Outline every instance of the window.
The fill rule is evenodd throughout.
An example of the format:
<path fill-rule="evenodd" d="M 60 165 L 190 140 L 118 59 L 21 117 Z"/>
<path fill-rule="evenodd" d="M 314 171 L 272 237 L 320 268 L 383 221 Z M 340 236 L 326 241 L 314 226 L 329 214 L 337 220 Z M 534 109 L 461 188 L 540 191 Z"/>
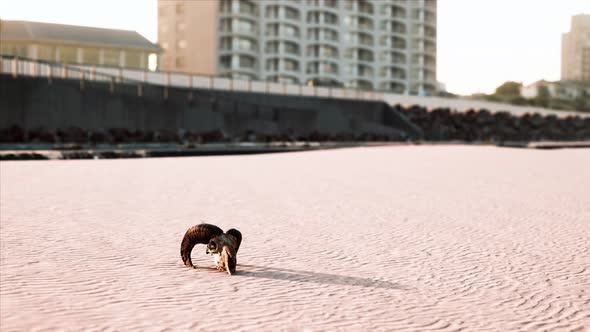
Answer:
<path fill-rule="evenodd" d="M 238 31 L 243 32 L 255 32 L 255 27 L 254 23 L 246 20 L 240 19 L 237 20 L 238 27 Z"/>
<path fill-rule="evenodd" d="M 179 69 L 180 69 L 184 68 L 186 64 L 186 60 L 184 56 L 177 56 L 175 60 L 175 67 Z"/>
<path fill-rule="evenodd" d="M 406 58 L 404 54 L 403 53 L 391 52 L 382 52 L 380 56 L 380 60 L 382 61 L 386 61 L 392 63 L 396 63 L 405 64 L 406 62 Z"/>
<path fill-rule="evenodd" d="M 275 23 L 271 23 L 273 24 L 268 24 L 267 27 L 265 34 L 268 36 L 276 36 L 274 37 L 282 36 L 295 37 L 299 37 L 299 30 L 297 27 L 290 25 Z"/>
<path fill-rule="evenodd" d="M 246 56 L 239 56 L 239 67 L 242 68 L 250 68 L 254 67 L 255 62 L 254 58 Z"/>
<path fill-rule="evenodd" d="M 352 32 L 354 33 L 348 33 L 344 35 L 344 39 L 349 42 L 362 45 L 371 46 L 373 45 L 373 38 L 370 34 L 364 33 Z"/>
<path fill-rule="evenodd" d="M 355 76 L 367 77 L 370 78 L 373 74 L 373 68 L 369 66 L 360 64 L 352 64 L 347 66 L 345 70 L 347 74 L 349 74 Z"/>
<path fill-rule="evenodd" d="M 373 87 L 371 82 L 364 80 L 353 80 L 345 83 L 345 87 L 352 88 L 368 89 L 372 89 Z"/>
<path fill-rule="evenodd" d="M 266 61 L 266 70 L 273 71 L 278 71 L 279 69 L 279 60 L 277 59 L 270 59 Z"/>
<path fill-rule="evenodd" d="M 330 24 L 336 24 L 338 23 L 338 19 L 336 15 L 331 13 L 324 13 L 324 22 Z"/>
<path fill-rule="evenodd" d="M 333 8 L 337 8 L 337 0 L 324 0 L 324 5 L 327 7 Z"/>
<path fill-rule="evenodd" d="M 177 15 L 181 15 L 184 14 L 185 10 L 185 8 L 184 3 L 180 2 L 182 3 L 177 3 L 176 6 L 176 13 Z"/>
<path fill-rule="evenodd" d="M 284 60 L 284 66 L 286 70 L 292 71 L 296 71 L 299 69 L 299 65 L 297 61 L 291 60 Z"/>
<path fill-rule="evenodd" d="M 279 18 L 279 12 L 280 14 L 279 6 L 270 6 L 266 8 L 266 11 L 265 16 L 268 18 Z"/>
<path fill-rule="evenodd" d="M 295 43 L 290 42 L 286 42 L 284 43 L 285 51 L 286 53 L 293 54 L 299 54 L 299 45 L 298 45 Z"/>
<path fill-rule="evenodd" d="M 268 81 L 284 83 L 290 84 L 288 83 L 293 83 L 297 84 L 298 83 L 298 79 L 294 77 L 283 75 L 270 75 L 272 76 L 268 76 L 266 80 Z"/>
<path fill-rule="evenodd" d="M 125 63 L 126 67 L 139 68 L 141 68 L 141 53 L 136 51 L 126 51 L 126 56 Z"/>
<path fill-rule="evenodd" d="M 231 55 L 227 55 L 225 56 L 221 56 L 220 59 L 220 67 L 223 69 L 231 69 L 232 61 L 232 57 Z"/>
<path fill-rule="evenodd" d="M 109 66 L 119 66 L 120 62 L 120 51 L 118 50 L 108 49 L 104 49 L 103 54 L 103 64 Z M 60 51 L 60 59 L 62 53 Z"/>
<path fill-rule="evenodd" d="M 243 19 L 239 19 L 223 18 L 220 23 L 220 30 L 223 32 L 234 32 L 255 33 L 256 31 L 256 25 L 252 21 Z"/>
<path fill-rule="evenodd" d="M 337 58 L 338 54 L 338 51 L 336 47 L 321 45 L 313 45 L 307 47 L 307 56 L 324 57 L 333 58 Z"/>
<path fill-rule="evenodd" d="M 309 12 L 307 16 L 307 22 L 310 23 L 319 23 L 320 21 L 320 13 L 318 12 Z"/>
<path fill-rule="evenodd" d="M 169 11 L 168 7 L 163 5 L 158 7 L 158 14 L 160 18 L 163 18 L 167 16 Z"/>
<path fill-rule="evenodd" d="M 85 48 L 83 51 L 83 57 L 84 63 L 94 65 L 99 65 L 100 63 L 99 54 L 100 50 L 96 48 Z"/>
<path fill-rule="evenodd" d="M 298 11 L 295 9 L 287 7 L 285 7 L 285 14 L 286 18 L 293 19 L 299 19 L 299 11 Z"/>
<path fill-rule="evenodd" d="M 257 47 L 257 43 L 249 39 L 241 38 L 236 38 L 236 42 L 238 46 L 238 49 L 243 50 L 248 50 L 255 51 Z"/>
<path fill-rule="evenodd" d="M 310 23 L 317 23 L 336 24 L 338 23 L 338 19 L 337 15 L 330 13 L 322 11 L 310 11 L 312 12 L 308 12 L 307 18 L 307 22 Z"/>
<path fill-rule="evenodd" d="M 400 37 L 393 37 L 383 36 L 380 41 L 382 45 L 387 46 L 391 48 L 401 49 L 405 49 L 406 47 L 406 40 Z"/>
<path fill-rule="evenodd" d="M 404 34 L 406 33 L 406 25 L 400 22 L 396 21 L 381 21 L 380 26 L 381 30 L 388 31 L 388 32 Z"/>
<path fill-rule="evenodd" d="M 364 49 L 360 49 L 350 48 L 352 49 L 347 49 L 344 54 L 345 59 L 357 60 L 366 61 L 370 62 L 374 60 L 373 52 Z"/>
<path fill-rule="evenodd" d="M 403 80 L 406 79 L 406 73 L 403 69 L 395 67 L 382 67 L 380 71 L 380 76 L 384 78 L 390 78 Z"/>
<path fill-rule="evenodd" d="M 351 16 L 346 16 L 344 19 L 344 23 L 349 27 L 353 28 L 368 29 L 373 29 L 373 21 L 370 19 L 365 17 Z"/>
<path fill-rule="evenodd" d="M 187 41 L 183 39 L 182 40 L 178 40 L 176 45 L 178 49 L 185 49 L 187 46 Z"/>
<path fill-rule="evenodd" d="M 250 2 L 245 1 L 241 0 L 243 1 L 237 1 L 233 2 L 237 5 L 237 12 L 241 13 L 242 14 L 256 14 L 256 8 L 254 4 Z"/>
<path fill-rule="evenodd" d="M 275 54 L 279 52 L 279 42 L 275 41 L 274 41 L 267 43 L 265 48 L 265 52 L 269 53 L 273 53 Z"/>
<path fill-rule="evenodd" d="M 406 16 L 406 10 L 402 7 L 397 6 L 393 5 L 385 5 L 382 10 L 383 14 L 384 14 L 392 18 L 405 18 Z"/>
<path fill-rule="evenodd" d="M 176 32 L 184 32 L 186 29 L 186 23 L 182 22 L 177 22 L 176 27 Z"/>
<path fill-rule="evenodd" d="M 436 29 L 435 29 L 431 27 L 425 26 L 424 28 L 425 36 L 431 38 L 436 38 Z"/>
<path fill-rule="evenodd" d="M 285 35 L 293 37 L 298 37 L 299 33 L 299 29 L 293 26 L 285 25 L 284 28 Z"/>
<path fill-rule="evenodd" d="M 60 62 L 69 63 L 73 63 L 77 62 L 77 49 L 73 47 L 59 47 L 57 48 L 59 55 L 59 60 Z M 119 62 L 117 57 L 117 62 L 113 65 L 117 65 Z M 106 51 L 105 49 L 105 60 L 106 58 Z M 109 63 L 105 62 L 105 64 L 111 64 Z"/>
<path fill-rule="evenodd" d="M 359 7 L 359 12 L 372 15 L 373 13 L 373 7 L 371 4 L 364 1 L 359 1 L 358 5 Z"/>
<path fill-rule="evenodd" d="M 55 47 L 47 45 L 38 45 L 37 52 L 37 58 L 43 60 L 53 61 L 54 60 L 55 52 Z"/>
<path fill-rule="evenodd" d="M 330 62 L 320 61 L 318 62 L 314 62 L 308 63 L 307 68 L 306 70 L 307 74 L 317 74 L 321 73 L 336 74 L 338 71 L 338 66 L 335 64 Z"/>
<path fill-rule="evenodd" d="M 220 12 L 225 13 L 229 13 L 231 10 L 231 0 L 221 0 L 220 3 Z"/>

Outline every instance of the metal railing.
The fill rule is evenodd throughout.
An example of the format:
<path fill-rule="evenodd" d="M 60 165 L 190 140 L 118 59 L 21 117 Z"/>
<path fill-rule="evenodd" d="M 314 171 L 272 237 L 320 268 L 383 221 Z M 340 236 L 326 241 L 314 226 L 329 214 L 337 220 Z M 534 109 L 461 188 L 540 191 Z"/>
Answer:
<path fill-rule="evenodd" d="M 81 89 L 86 81 L 95 81 L 110 82 L 112 91 L 116 83 L 132 84 L 137 86 L 138 95 L 142 94 L 143 88 L 145 84 L 167 87 L 175 87 L 193 89 L 204 89 L 266 93 L 285 95 L 362 100 L 374 100 L 383 101 L 391 105 L 399 104 L 404 105 L 420 105 L 432 109 L 442 107 L 463 111 L 473 109 L 486 109 L 493 112 L 500 111 L 507 111 L 516 115 L 521 115 L 527 113 L 539 113 L 545 115 L 553 114 L 559 117 L 572 116 L 590 117 L 589 113 L 570 111 L 561 111 L 531 106 L 519 106 L 501 103 L 461 98 L 448 98 L 429 96 L 417 96 L 383 91 L 312 86 L 249 80 L 234 79 L 203 75 L 194 75 L 174 72 L 150 71 L 146 70 L 59 63 L 0 55 L 0 74 L 7 74 L 16 77 L 20 76 L 45 77 L 49 80 L 53 78 L 72 79 L 80 80 Z M 167 89 L 165 89 L 164 96 L 167 96 Z"/>
<path fill-rule="evenodd" d="M 49 79 L 55 78 L 68 79 L 74 79 L 82 81 L 95 81 L 141 85 L 149 84 L 165 87 L 196 89 L 206 89 L 266 93 L 315 97 L 336 98 L 343 98 L 359 100 L 383 100 L 384 94 L 380 92 L 332 87 L 309 86 L 275 82 L 234 79 L 203 75 L 194 75 L 183 73 L 155 71 L 74 64 L 68 64 L 49 62 L 45 61 L 6 56 L 2 55 L 0 59 L 0 74 L 9 74 L 15 77 L 21 76 L 42 77 Z"/>

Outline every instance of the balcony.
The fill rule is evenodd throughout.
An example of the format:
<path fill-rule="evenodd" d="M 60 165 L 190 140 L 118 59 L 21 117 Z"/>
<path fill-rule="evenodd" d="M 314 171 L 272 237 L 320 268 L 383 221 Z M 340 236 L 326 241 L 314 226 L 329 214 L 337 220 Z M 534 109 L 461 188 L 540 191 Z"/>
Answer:
<path fill-rule="evenodd" d="M 406 63 L 406 55 L 403 53 L 393 51 L 385 51 L 380 54 L 379 58 L 381 62 L 385 62 L 396 65 L 394 64 L 405 65 Z"/>
<path fill-rule="evenodd" d="M 407 33 L 407 29 L 406 24 L 400 21 L 395 20 L 391 20 L 387 19 L 389 20 L 384 20 L 380 22 L 380 30 L 386 32 L 390 34 L 397 34 L 404 35 Z"/>
<path fill-rule="evenodd" d="M 366 62 L 370 64 L 374 61 L 374 53 L 371 51 L 366 49 L 352 48 L 348 48 L 350 49 L 346 49 L 344 55 L 344 59 L 355 61 L 361 61 Z"/>
<path fill-rule="evenodd" d="M 405 39 L 400 37 L 394 36 L 385 36 L 380 39 L 380 41 L 381 45 L 392 49 L 396 49 L 405 50 L 407 47 L 407 43 Z"/>
<path fill-rule="evenodd" d="M 314 9 L 326 11 L 330 12 L 334 14 L 338 14 L 338 6 L 340 1 L 338 0 L 307 0 L 307 5 L 312 8 Z"/>
<path fill-rule="evenodd" d="M 266 54 L 271 54 L 291 56 L 295 58 L 300 56 L 301 52 L 299 44 L 293 42 L 285 41 L 270 41 L 267 42 L 264 50 Z"/>
<path fill-rule="evenodd" d="M 405 81 L 407 77 L 406 70 L 403 68 L 398 66 L 392 65 L 388 65 L 390 66 L 385 66 L 380 68 L 379 72 L 379 76 L 381 79 L 388 80 L 394 80 Z"/>
<path fill-rule="evenodd" d="M 265 31 L 265 35 L 266 39 L 289 39 L 295 42 L 299 42 L 300 35 L 300 31 L 298 27 L 294 25 L 290 24 L 278 23 L 270 23 L 266 25 Z"/>
<path fill-rule="evenodd" d="M 324 76 L 326 75 L 336 77 L 338 76 L 338 64 L 328 61 L 312 61 L 307 63 L 306 68 L 306 74 L 311 75 L 319 75 Z"/>
<path fill-rule="evenodd" d="M 258 5 L 255 1 L 243 0 L 220 0 L 219 5 L 219 11 L 222 16 L 236 16 L 257 17 L 259 10 Z"/>
<path fill-rule="evenodd" d="M 219 30 L 221 35 L 241 35 L 246 36 L 257 37 L 258 30 L 256 22 L 251 20 L 240 18 L 222 18 L 220 21 Z"/>
<path fill-rule="evenodd" d="M 235 72 L 239 72 L 256 75 L 257 63 L 256 57 L 247 55 L 237 55 L 233 54 L 231 55 L 221 55 L 219 58 L 218 67 L 221 73 Z"/>
<path fill-rule="evenodd" d="M 371 33 L 373 32 L 374 24 L 372 19 L 371 18 L 349 15 L 351 16 L 345 16 L 344 19 L 344 23 L 349 29 L 354 30 L 363 30 Z"/>
<path fill-rule="evenodd" d="M 372 67 L 368 65 L 364 64 L 350 64 L 345 67 L 345 74 L 351 76 L 355 77 L 368 79 L 370 80 L 372 79 L 374 75 L 374 71 Z"/>
<path fill-rule="evenodd" d="M 311 10 L 307 12 L 306 22 L 310 25 L 329 25 L 338 26 L 338 15 L 324 11 L 320 10 Z"/>
<path fill-rule="evenodd" d="M 407 17 L 407 13 L 406 9 L 400 6 L 394 5 L 384 5 L 381 10 L 383 14 L 387 15 L 389 19 L 390 18 L 395 18 L 404 19 Z"/>
<path fill-rule="evenodd" d="M 327 45 L 309 45 L 307 48 L 306 53 L 307 57 L 312 57 L 321 59 L 328 58 L 337 59 L 338 57 L 338 48 L 333 46 Z"/>
<path fill-rule="evenodd" d="M 299 9 L 292 7 L 284 5 L 271 5 L 265 8 L 265 16 L 268 21 L 278 21 L 282 22 L 288 20 L 290 20 L 298 22 L 300 18 L 301 14 Z"/>
<path fill-rule="evenodd" d="M 345 87 L 350 88 L 356 89 L 371 90 L 373 89 L 373 84 L 371 81 L 367 80 L 359 79 L 354 79 L 356 80 L 352 80 L 345 83 Z"/>
<path fill-rule="evenodd" d="M 281 73 L 286 72 L 290 72 L 296 75 L 300 69 L 300 62 L 296 60 L 280 58 L 281 57 L 273 57 L 266 60 L 265 65 L 265 70 L 269 72 L 276 72 Z"/>
<path fill-rule="evenodd" d="M 380 82 L 379 87 L 380 90 L 384 90 L 389 91 L 396 93 L 400 93 L 401 94 L 406 92 L 406 85 L 404 81 L 397 81 L 387 80 L 389 81 L 384 81 Z"/>
<path fill-rule="evenodd" d="M 255 56 L 258 54 L 258 45 L 255 40 L 250 39 L 246 38 L 234 37 L 222 37 L 220 40 L 220 45 L 219 49 L 221 54 L 227 54 L 240 53 L 249 54 Z"/>

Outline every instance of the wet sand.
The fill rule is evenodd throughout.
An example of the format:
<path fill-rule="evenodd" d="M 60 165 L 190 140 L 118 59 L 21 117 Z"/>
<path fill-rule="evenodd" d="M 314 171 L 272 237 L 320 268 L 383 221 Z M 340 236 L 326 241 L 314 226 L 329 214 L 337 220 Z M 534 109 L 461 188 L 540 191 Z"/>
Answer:
<path fill-rule="evenodd" d="M 163 329 L 215 331 L 230 330 L 367 330 L 490 330 L 585 330 L 590 324 L 590 149 L 530 150 L 475 146 L 394 146 L 264 155 L 108 160 L 36 161 L 4 161 L 0 163 L 0 330 L 159 330 Z M 179 255 L 180 241 L 187 228 L 202 221 L 240 230 L 245 235 L 238 257 L 238 273 L 232 277 L 216 271 L 203 246 L 196 247 L 192 256 L 197 269 L 184 268 Z"/>

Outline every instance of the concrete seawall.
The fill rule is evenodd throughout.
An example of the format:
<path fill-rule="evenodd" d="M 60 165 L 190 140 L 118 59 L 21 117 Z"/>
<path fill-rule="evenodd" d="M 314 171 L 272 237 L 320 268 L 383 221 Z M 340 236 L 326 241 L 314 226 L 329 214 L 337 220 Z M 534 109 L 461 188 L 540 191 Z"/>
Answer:
<path fill-rule="evenodd" d="M 340 134 L 355 135 L 366 133 L 382 135 L 398 139 L 408 137 L 418 138 L 422 136 L 421 130 L 410 122 L 399 112 L 384 102 L 359 101 L 329 98 L 295 96 L 197 89 L 168 88 L 148 85 L 141 86 L 70 80 L 17 77 L 0 74 L 0 130 L 17 125 L 26 131 L 41 127 L 50 130 L 71 127 L 76 127 L 92 131 L 114 128 L 149 131 L 166 130 L 174 132 L 204 132 L 219 130 L 229 136 L 237 137 L 252 132 L 274 135 L 285 134 L 293 136 L 307 136 L 315 132 L 332 135 Z"/>

